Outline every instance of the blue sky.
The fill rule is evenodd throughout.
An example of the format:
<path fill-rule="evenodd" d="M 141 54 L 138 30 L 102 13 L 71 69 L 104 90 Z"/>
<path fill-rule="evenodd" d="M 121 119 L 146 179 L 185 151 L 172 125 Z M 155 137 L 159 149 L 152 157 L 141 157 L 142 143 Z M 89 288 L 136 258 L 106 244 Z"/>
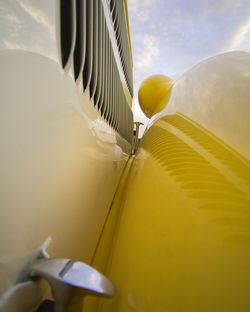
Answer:
<path fill-rule="evenodd" d="M 232 50 L 250 48 L 250 0 L 128 0 L 128 6 L 133 55 L 134 69 L 134 105 L 135 120 L 147 121 L 140 109 L 138 103 L 138 89 L 142 81 L 151 74 L 164 74 L 176 80 L 187 70 L 202 60 L 217 54 Z"/>

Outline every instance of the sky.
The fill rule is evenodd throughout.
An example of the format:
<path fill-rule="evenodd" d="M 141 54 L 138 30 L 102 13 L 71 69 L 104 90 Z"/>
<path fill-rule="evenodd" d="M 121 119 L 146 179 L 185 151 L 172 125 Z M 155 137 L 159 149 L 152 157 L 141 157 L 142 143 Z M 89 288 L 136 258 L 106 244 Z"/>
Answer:
<path fill-rule="evenodd" d="M 135 121 L 141 120 L 145 125 L 148 120 L 141 111 L 138 102 L 138 89 L 143 80 L 149 76 L 155 74 L 162 74 L 170 77 L 175 81 L 179 78 L 189 69 L 201 61 L 217 54 L 233 50 L 246 49 L 250 49 L 250 0 L 127 0 L 131 35 L 133 58 L 134 86 L 134 98 L 133 103 L 134 117 Z"/>

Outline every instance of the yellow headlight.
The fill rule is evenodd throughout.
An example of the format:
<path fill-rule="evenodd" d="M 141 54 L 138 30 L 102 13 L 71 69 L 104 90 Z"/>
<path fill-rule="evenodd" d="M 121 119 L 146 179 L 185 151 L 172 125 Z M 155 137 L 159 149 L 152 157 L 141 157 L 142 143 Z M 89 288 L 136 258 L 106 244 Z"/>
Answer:
<path fill-rule="evenodd" d="M 142 110 L 147 117 L 150 118 L 155 114 L 161 111 L 165 107 L 168 102 L 171 92 L 172 87 L 174 83 L 173 80 L 166 76 L 162 75 L 153 75 L 144 80 L 140 86 L 138 95 L 139 99 L 139 103 Z"/>

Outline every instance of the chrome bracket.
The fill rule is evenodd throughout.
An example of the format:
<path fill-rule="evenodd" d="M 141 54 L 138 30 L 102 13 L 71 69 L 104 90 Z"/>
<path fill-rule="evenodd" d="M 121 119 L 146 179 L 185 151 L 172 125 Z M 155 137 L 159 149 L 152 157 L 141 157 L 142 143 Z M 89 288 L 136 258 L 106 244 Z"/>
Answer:
<path fill-rule="evenodd" d="M 116 291 L 115 287 L 112 282 L 99 272 L 87 264 L 81 262 L 68 259 L 39 259 L 32 264 L 29 275 L 33 278 L 43 278 L 50 284 L 55 301 L 55 312 L 60 312 L 81 311 L 83 298 L 86 295 L 92 295 L 110 297 L 114 296 Z"/>

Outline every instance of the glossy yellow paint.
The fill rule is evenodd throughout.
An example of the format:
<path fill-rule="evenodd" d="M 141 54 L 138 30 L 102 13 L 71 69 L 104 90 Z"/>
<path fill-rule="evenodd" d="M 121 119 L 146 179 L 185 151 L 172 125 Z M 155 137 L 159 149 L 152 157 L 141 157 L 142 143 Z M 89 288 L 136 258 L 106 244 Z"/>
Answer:
<path fill-rule="evenodd" d="M 21 273 L 43 248 L 51 258 L 70 258 L 90 263 L 97 244 L 116 189 L 128 157 L 118 145 L 123 143 L 122 139 L 100 118 L 97 111 L 89 99 L 88 93 L 83 93 L 70 76 L 64 74 L 59 63 L 37 53 L 16 50 L 16 51 L 0 51 L 0 67 L 2 72 L 0 76 L 1 96 L 0 116 L 1 132 L 1 182 L 0 199 L 1 203 L 0 232 L 0 248 L 1 252 L 0 269 L 0 311 L 8 311 L 5 305 L 11 304 L 11 311 L 33 311 L 44 296 L 44 287 L 35 282 L 28 287 L 13 290 Z M 15 85 L 15 93 L 11 87 Z M 43 5 L 36 3 L 39 8 Z M 9 298 L 5 302 L 2 298 Z"/>
<path fill-rule="evenodd" d="M 107 218 L 105 226 L 95 253 L 92 260 L 91 265 L 98 269 L 98 270 L 102 272 L 106 272 L 109 265 L 110 255 L 113 247 L 113 243 L 116 238 L 115 234 L 119 225 L 119 220 L 121 216 L 121 210 L 120 208 L 123 202 L 124 196 L 126 196 L 126 192 L 127 182 L 131 169 L 134 160 L 134 156 L 131 156 L 128 160 L 125 167 L 123 172 L 116 192 L 110 209 L 110 212 Z M 98 311 L 98 307 L 102 302 L 98 299 L 91 297 L 87 297 L 84 302 L 84 311 Z M 109 300 L 108 298 L 104 300 Z"/>
<path fill-rule="evenodd" d="M 106 274 L 117 285 L 118 293 L 114 299 L 100 301 L 93 311 L 123 311 L 220 312 L 250 311 L 250 265 L 250 177 L 249 164 L 246 160 L 201 126 L 183 115 L 173 114 L 163 117 L 155 122 L 142 139 L 141 146 L 128 176 L 126 186 L 122 185 L 123 196 L 119 196 L 119 203 L 113 211 L 114 219 L 107 223 L 93 265 Z M 107 244 L 104 239 L 109 236 L 112 238 L 112 245 Z M 112 225 L 116 218 L 115 230 Z"/>
<path fill-rule="evenodd" d="M 153 75 L 144 80 L 140 86 L 138 95 L 139 101 L 140 106 L 145 115 L 150 118 L 155 114 L 161 111 L 167 104 L 170 97 L 172 87 L 174 83 L 170 78 L 163 75 Z"/>
<path fill-rule="evenodd" d="M 180 112 L 203 126 L 219 138 L 225 142 L 250 161 L 250 104 L 250 49 L 243 51 L 235 51 L 221 54 L 205 60 L 188 71 L 174 84 L 168 104 L 161 113 L 151 119 L 160 118 L 164 115 Z"/>

